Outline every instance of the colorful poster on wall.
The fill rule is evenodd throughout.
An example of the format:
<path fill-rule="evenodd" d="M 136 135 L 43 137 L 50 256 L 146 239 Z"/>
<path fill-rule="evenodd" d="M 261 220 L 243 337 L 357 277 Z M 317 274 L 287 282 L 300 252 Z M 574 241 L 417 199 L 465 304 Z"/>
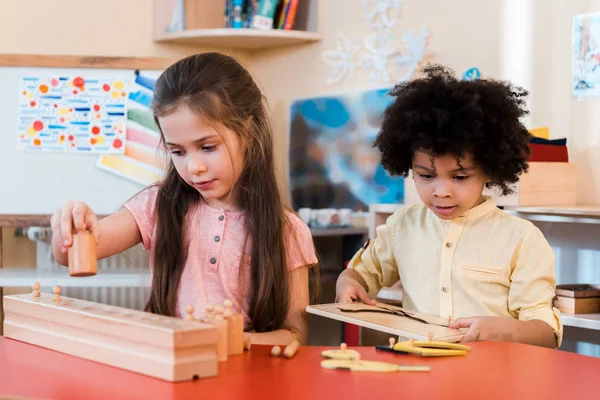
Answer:
<path fill-rule="evenodd" d="M 600 13 L 577 15 L 573 20 L 572 45 L 572 81 L 573 97 L 577 99 L 589 97 L 595 97 L 600 95 Z"/>
<path fill-rule="evenodd" d="M 125 80 L 117 78 L 81 76 L 61 76 L 26 76 L 21 78 L 20 87 L 18 117 L 19 151 L 29 151 L 122 154 L 124 150 L 127 107 L 127 89 Z"/>
<path fill-rule="evenodd" d="M 144 186 L 149 185 L 161 179 L 163 170 L 161 160 L 164 156 L 160 151 L 160 135 L 150 108 L 157 75 L 136 71 L 129 84 L 128 103 L 126 121 L 126 142 L 123 155 L 104 155 L 99 158 L 96 165 L 99 168 Z"/>
<path fill-rule="evenodd" d="M 326 97 L 304 99 L 295 101 L 291 108 L 290 151 L 290 189 L 294 209 L 305 207 L 314 209 L 329 208 L 350 208 L 356 211 L 366 211 L 371 203 L 402 203 L 404 199 L 404 183 L 402 177 L 392 177 L 380 166 L 380 152 L 371 146 L 380 127 L 383 112 L 392 101 L 387 88 Z"/>

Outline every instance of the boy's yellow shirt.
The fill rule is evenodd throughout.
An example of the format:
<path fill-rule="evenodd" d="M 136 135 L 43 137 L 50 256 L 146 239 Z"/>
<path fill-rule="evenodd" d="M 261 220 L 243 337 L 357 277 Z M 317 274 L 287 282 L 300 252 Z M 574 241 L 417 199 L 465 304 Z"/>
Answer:
<path fill-rule="evenodd" d="M 548 323 L 554 330 L 559 348 L 562 341 L 563 327 L 555 296 L 556 277 L 554 252 L 539 229 L 530 222 L 505 213 L 497 208 L 493 198 L 487 197 L 484 203 L 470 210 L 460 217 L 450 221 L 440 219 L 423 204 L 402 208 L 388 218 L 386 224 L 377 227 L 377 237 L 355 255 L 348 265 L 361 275 L 367 284 L 369 295 L 375 297 L 383 286 L 389 287 L 401 280 L 404 291 L 402 307 L 424 313 L 453 318 L 483 316 L 501 316 L 524 320 L 540 319 Z"/>

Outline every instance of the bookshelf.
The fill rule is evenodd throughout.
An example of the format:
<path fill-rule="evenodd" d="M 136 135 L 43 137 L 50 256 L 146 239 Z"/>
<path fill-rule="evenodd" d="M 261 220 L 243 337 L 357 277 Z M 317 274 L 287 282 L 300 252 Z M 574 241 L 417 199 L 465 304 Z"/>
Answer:
<path fill-rule="evenodd" d="M 278 29 L 268 30 L 252 29 L 246 28 L 242 29 L 224 28 L 224 17 L 215 23 L 215 18 L 222 13 L 224 0 L 203 0 L 202 9 L 206 11 L 206 15 L 213 15 L 210 19 L 202 18 L 195 21 L 194 25 L 195 29 L 186 29 L 182 31 L 168 32 L 167 29 L 171 22 L 172 14 L 172 2 L 161 0 L 154 0 L 153 17 L 153 31 L 154 41 L 160 43 L 200 45 L 210 47 L 225 48 L 249 51 L 255 51 L 273 48 L 317 42 L 321 40 L 322 36 L 321 20 L 322 16 L 322 0 L 303 0 L 299 2 L 293 30 L 284 30 Z"/>

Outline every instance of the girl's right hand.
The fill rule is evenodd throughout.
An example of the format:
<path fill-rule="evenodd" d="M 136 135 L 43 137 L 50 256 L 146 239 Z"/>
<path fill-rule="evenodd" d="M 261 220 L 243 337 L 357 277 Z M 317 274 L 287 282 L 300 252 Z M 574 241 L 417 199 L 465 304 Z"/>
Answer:
<path fill-rule="evenodd" d="M 72 232 L 79 232 L 87 230 L 94 235 L 97 244 L 99 240 L 99 222 L 97 217 L 89 207 L 83 202 L 75 201 L 77 202 L 69 202 L 58 208 L 51 218 L 52 239 L 54 251 L 60 249 L 60 253 L 66 253 L 73 242 L 72 237 Z"/>
<path fill-rule="evenodd" d="M 335 303 L 350 303 L 359 300 L 369 305 L 375 305 L 378 303 L 369 296 L 363 286 L 358 282 L 350 277 L 341 276 L 338 280 L 336 286 L 336 296 Z"/>

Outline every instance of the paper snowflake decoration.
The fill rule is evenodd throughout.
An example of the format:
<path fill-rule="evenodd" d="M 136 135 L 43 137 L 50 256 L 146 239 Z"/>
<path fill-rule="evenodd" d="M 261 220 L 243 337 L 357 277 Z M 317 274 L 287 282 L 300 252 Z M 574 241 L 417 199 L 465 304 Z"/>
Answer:
<path fill-rule="evenodd" d="M 404 1 L 405 0 L 363 0 L 363 4 L 365 15 L 365 17 L 371 24 L 376 29 L 393 27 L 395 25 L 398 15 L 398 11 Z"/>
<path fill-rule="evenodd" d="M 401 81 L 410 78 L 425 55 L 429 33 L 426 28 L 422 28 L 418 33 L 406 31 L 401 33 L 402 40 L 398 41 L 391 28 L 396 24 L 399 9 L 405 0 L 362 0 L 366 19 L 376 31 L 364 39 L 362 44 L 343 35 L 339 34 L 335 50 L 328 50 L 322 53 L 323 62 L 334 68 L 326 80 L 329 84 L 338 83 L 357 69 L 368 70 L 370 82 L 375 85 L 382 83 L 389 84 L 392 80 L 389 69 L 390 65 L 396 69 L 404 72 L 400 78 Z M 402 47 L 398 48 L 399 41 Z"/>

